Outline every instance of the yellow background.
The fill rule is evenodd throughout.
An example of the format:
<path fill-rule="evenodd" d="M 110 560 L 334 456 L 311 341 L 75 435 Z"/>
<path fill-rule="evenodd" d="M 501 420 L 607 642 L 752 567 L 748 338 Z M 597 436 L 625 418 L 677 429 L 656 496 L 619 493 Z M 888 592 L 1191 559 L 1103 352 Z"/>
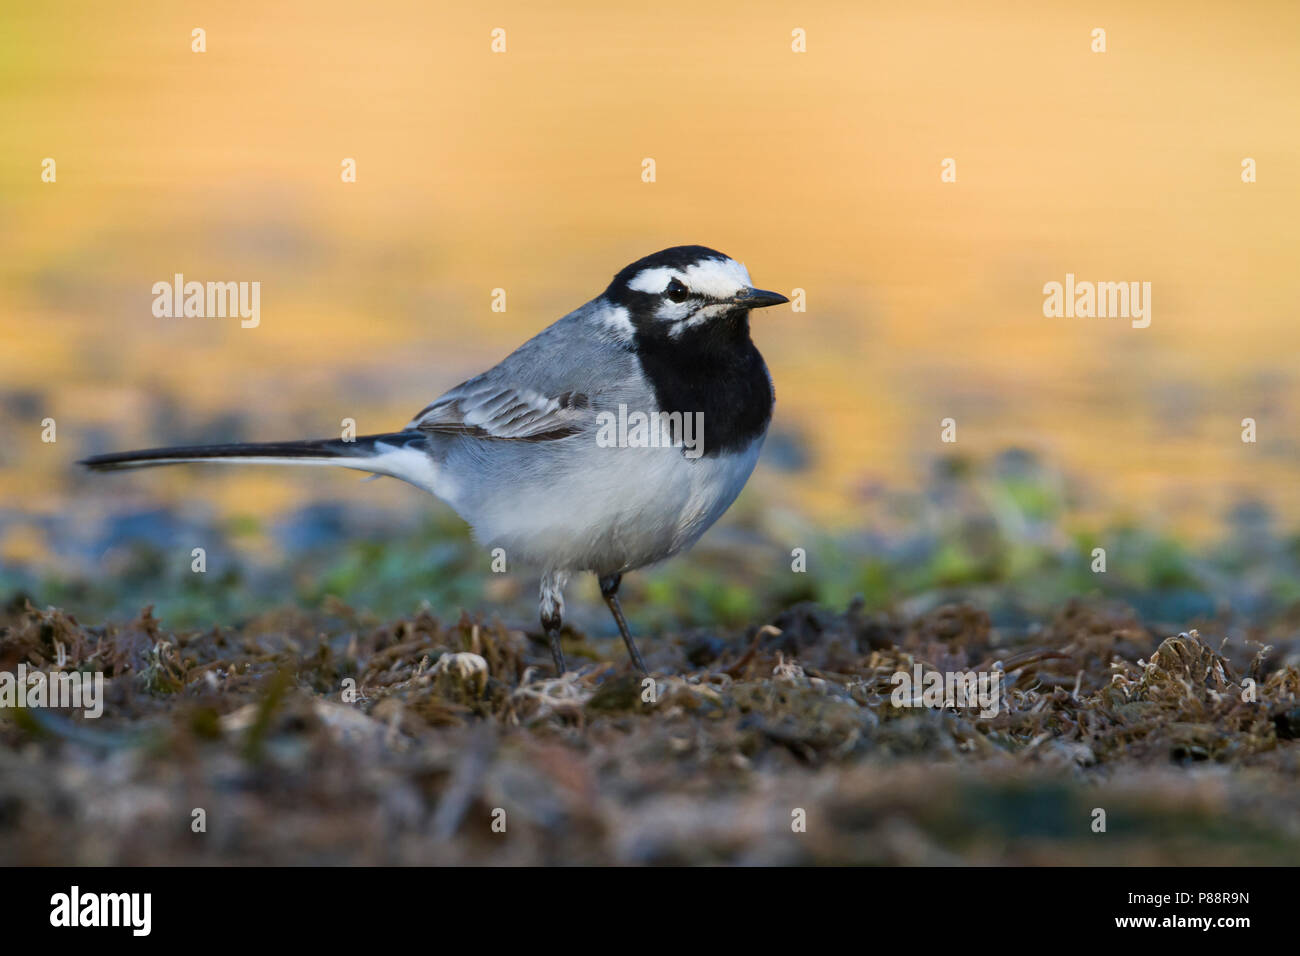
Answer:
<path fill-rule="evenodd" d="M 151 444 L 149 402 L 172 402 L 177 419 L 207 422 L 226 407 L 246 410 L 260 439 L 333 435 L 350 415 L 363 433 L 397 428 L 437 393 L 494 362 L 525 337 L 600 291 L 624 263 L 668 245 L 702 242 L 744 261 L 763 288 L 807 290 L 808 312 L 756 315 L 754 333 L 777 382 L 778 424 L 806 435 L 814 467 L 784 487 L 795 504 L 824 519 L 873 521 L 872 486 L 914 486 L 940 445 L 939 419 L 958 420 L 958 451 L 980 458 L 1017 443 L 1082 479 L 1104 508 L 1201 534 L 1241 495 L 1257 495 L 1296 517 L 1300 267 L 1300 4 L 920 4 L 824 3 L 480 4 L 281 2 L 92 4 L 3 0 L 0 74 L 0 387 L 42 396 L 34 417 L 7 412 L 0 487 L 5 505 L 40 513 L 68 501 L 82 431 L 106 426 L 126 445 Z M 200 494 L 224 510 L 269 514 L 312 493 L 406 502 L 405 490 L 355 489 L 347 477 L 250 471 L 218 477 L 178 468 L 76 492 L 144 500 Z M 1070 273 L 1087 280 L 1152 282 L 1153 325 L 1137 331 L 1120 319 L 1044 319 L 1042 285 Z M 150 287 L 180 271 L 190 280 L 262 282 L 261 327 L 245 331 L 235 319 L 155 319 Z M 57 418 L 60 442 L 41 445 L 39 418 Z M 1259 420 L 1259 444 L 1241 443 L 1240 420 Z M 1242 157 L 1258 161 L 1258 183 L 1241 183 Z M 340 182 L 342 158 L 357 159 L 358 183 Z M 489 311 L 494 287 L 508 290 L 508 313 Z M 491 28 L 507 30 L 507 53 L 490 52 Z M 57 184 L 40 182 L 42 158 L 57 160 Z M 1092 28 L 1106 29 L 1108 52 L 1090 52 Z M 943 158 L 956 159 L 958 182 L 939 181 Z M 207 53 L 191 53 L 192 28 L 206 29 Z M 641 182 L 642 158 L 657 160 L 657 183 Z M 791 52 L 793 28 L 807 30 L 807 53 Z"/>

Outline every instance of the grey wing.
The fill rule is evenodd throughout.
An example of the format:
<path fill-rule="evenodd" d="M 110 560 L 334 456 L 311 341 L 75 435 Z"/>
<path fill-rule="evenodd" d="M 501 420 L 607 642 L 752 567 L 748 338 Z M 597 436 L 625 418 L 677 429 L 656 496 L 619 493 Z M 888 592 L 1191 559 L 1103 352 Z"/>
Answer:
<path fill-rule="evenodd" d="M 578 433 L 591 418 L 590 398 L 582 391 L 568 390 L 552 396 L 535 389 L 501 380 L 501 376 L 490 372 L 469 380 L 446 393 L 419 413 L 406 429 L 487 438 L 534 441 L 551 441 Z"/>
<path fill-rule="evenodd" d="M 631 354 L 592 334 L 587 327 L 589 306 L 566 316 L 521 346 L 498 365 L 450 390 L 417 414 L 407 428 L 438 434 L 454 434 L 491 439 L 530 441 L 551 441 L 572 435 L 594 426 L 597 410 L 613 402 L 627 400 L 624 391 L 641 378 Z"/>

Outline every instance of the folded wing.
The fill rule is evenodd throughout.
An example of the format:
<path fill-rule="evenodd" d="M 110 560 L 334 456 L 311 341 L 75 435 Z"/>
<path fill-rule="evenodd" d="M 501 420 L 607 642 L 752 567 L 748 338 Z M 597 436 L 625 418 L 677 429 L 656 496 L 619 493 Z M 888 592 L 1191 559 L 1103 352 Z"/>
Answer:
<path fill-rule="evenodd" d="M 594 419 L 589 397 L 580 391 L 566 391 L 553 395 L 500 381 L 496 376 L 484 375 L 470 380 L 446 393 L 419 413 L 406 428 L 434 434 L 459 434 L 482 438 L 539 442 L 557 440 L 578 433 Z"/>

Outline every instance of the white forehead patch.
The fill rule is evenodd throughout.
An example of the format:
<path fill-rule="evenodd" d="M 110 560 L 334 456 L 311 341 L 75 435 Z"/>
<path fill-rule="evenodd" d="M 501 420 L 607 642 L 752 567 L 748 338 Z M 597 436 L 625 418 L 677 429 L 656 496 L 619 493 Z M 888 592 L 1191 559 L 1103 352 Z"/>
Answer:
<path fill-rule="evenodd" d="M 660 267 L 642 270 L 628 282 L 628 289 L 657 295 L 663 293 L 673 278 L 679 279 L 692 293 L 718 299 L 730 298 L 753 284 L 744 265 L 729 258 L 704 260 L 681 270 Z"/>

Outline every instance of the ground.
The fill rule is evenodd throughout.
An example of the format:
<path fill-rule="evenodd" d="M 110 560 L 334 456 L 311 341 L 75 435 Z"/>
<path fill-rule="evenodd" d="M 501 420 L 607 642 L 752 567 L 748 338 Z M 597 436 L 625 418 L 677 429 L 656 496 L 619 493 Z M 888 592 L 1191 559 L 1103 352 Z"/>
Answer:
<path fill-rule="evenodd" d="M 145 611 L 125 624 L 93 625 L 15 597 L 0 623 L 0 664 L 105 671 L 107 702 L 99 721 L 37 708 L 0 717 L 0 860 L 23 864 L 300 864 L 983 863 L 1268 864 L 1300 860 L 1300 713 L 1297 645 L 1153 630 L 1115 601 L 1072 601 L 1011 637 L 972 604 L 940 604 L 914 615 L 802 603 L 751 626 L 644 635 L 642 645 L 656 681 L 651 692 L 629 667 L 620 641 L 567 632 L 565 650 L 577 671 L 556 679 L 541 636 L 488 619 L 419 614 L 380 620 L 332 600 L 319 610 L 280 609 L 229 627 L 175 630 Z M 1002 672 L 1005 693 L 997 716 L 980 716 L 976 707 L 896 707 L 892 674 L 921 670 Z M 1295 633 L 1284 620 L 1271 633 Z"/>

